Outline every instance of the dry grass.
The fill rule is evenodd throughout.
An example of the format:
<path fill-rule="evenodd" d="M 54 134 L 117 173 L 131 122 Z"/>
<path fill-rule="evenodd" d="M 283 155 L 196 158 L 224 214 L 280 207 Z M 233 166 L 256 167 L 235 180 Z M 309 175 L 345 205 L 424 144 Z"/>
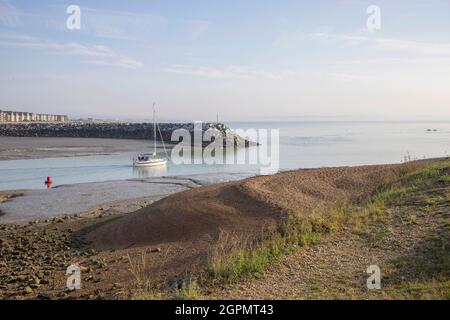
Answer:
<path fill-rule="evenodd" d="M 236 282 L 242 278 L 259 277 L 269 265 L 282 256 L 291 252 L 297 248 L 315 243 L 322 236 L 332 232 L 337 232 L 343 228 L 348 228 L 353 232 L 367 237 L 370 244 L 392 233 L 392 228 L 384 228 L 375 233 L 373 226 L 388 223 L 392 217 L 388 207 L 407 200 L 414 192 L 435 186 L 440 183 L 444 183 L 449 180 L 446 171 L 450 167 L 450 162 L 445 162 L 435 165 L 427 165 L 421 162 L 408 162 L 401 166 L 398 179 L 388 184 L 384 190 L 368 198 L 361 205 L 343 205 L 324 212 L 316 211 L 309 214 L 299 213 L 290 215 L 286 222 L 280 226 L 277 232 L 272 234 L 260 243 L 250 245 L 241 239 L 225 234 L 211 253 L 207 270 L 207 281 L 202 282 L 208 286 Z M 404 225 L 417 224 L 417 216 L 413 214 L 408 214 L 401 220 Z M 435 204 L 434 198 L 427 198 L 426 205 Z"/>
<path fill-rule="evenodd" d="M 131 257 L 130 253 L 127 253 L 126 257 L 127 257 L 129 265 L 129 270 L 131 274 L 132 278 L 132 282 L 133 281 L 135 285 L 143 286 L 147 286 L 149 282 L 148 276 L 146 272 L 146 261 L 147 259 L 145 250 L 142 250 L 141 253 L 136 256 Z"/>
<path fill-rule="evenodd" d="M 167 278 L 157 282 L 155 282 L 154 271 L 150 273 L 147 261 L 149 254 L 149 248 L 145 248 L 133 255 L 129 253 L 126 256 L 129 266 L 129 271 L 131 275 L 131 282 L 130 287 L 132 292 L 130 298 L 133 300 L 161 300 L 165 299 L 188 300 L 197 299 L 200 295 L 200 287 L 194 277 L 189 274 L 182 275 L 177 282 L 169 286 Z M 162 261 L 166 261 L 170 250 L 170 246 L 164 254 Z M 157 270 L 156 272 L 160 274 L 164 274 L 164 270 Z"/>
<path fill-rule="evenodd" d="M 399 218 L 400 224 L 405 227 L 417 225 L 420 212 L 449 201 L 449 194 L 444 194 L 437 197 L 435 193 L 429 194 L 424 191 L 449 186 L 450 161 L 433 164 L 418 162 L 407 162 L 400 167 L 396 178 L 386 184 L 382 190 L 364 200 L 360 199 L 359 203 L 336 205 L 334 209 L 326 210 L 315 210 L 311 212 L 293 212 L 274 232 L 261 227 L 260 237 L 250 239 L 242 236 L 242 234 L 220 233 L 217 243 L 209 249 L 207 268 L 195 276 L 186 276 L 175 292 L 169 293 L 170 297 L 180 299 L 194 299 L 219 286 L 262 276 L 267 268 L 282 257 L 302 247 L 314 244 L 323 236 L 332 233 L 338 233 L 344 229 L 367 239 L 368 243 L 374 244 L 393 233 L 393 218 Z M 447 276 L 440 280 L 442 274 L 432 278 L 414 279 L 398 285 L 392 285 L 384 293 L 386 298 L 423 296 L 424 297 L 448 296 L 449 281 Z M 392 209 L 406 204 L 410 204 L 414 210 L 401 216 L 395 216 Z M 447 266 L 449 253 L 447 243 L 439 253 L 444 257 L 441 268 Z M 318 296 L 324 296 L 321 288 L 312 286 L 311 291 Z M 140 276 L 141 268 L 134 265 L 135 278 L 142 280 Z M 409 261 L 419 269 L 423 267 L 413 259 Z M 150 290 L 150 298 L 156 295 Z"/>

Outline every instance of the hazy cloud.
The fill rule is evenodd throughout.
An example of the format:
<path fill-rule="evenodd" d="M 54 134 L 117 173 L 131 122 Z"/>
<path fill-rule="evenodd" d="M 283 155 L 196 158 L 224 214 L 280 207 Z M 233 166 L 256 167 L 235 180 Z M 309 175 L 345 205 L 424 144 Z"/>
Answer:
<path fill-rule="evenodd" d="M 104 38 L 122 40 L 144 41 L 153 35 L 158 34 L 167 30 L 168 24 L 168 19 L 164 16 L 152 14 L 145 14 L 129 12 L 119 12 L 94 8 L 83 7 L 83 30 L 95 36 Z"/>
<path fill-rule="evenodd" d="M 192 65 L 172 64 L 165 68 L 165 72 L 172 73 L 183 74 L 202 77 L 218 79 L 258 79 L 262 78 L 271 79 L 280 79 L 287 76 L 295 75 L 295 73 L 291 71 L 275 72 L 271 72 L 253 69 L 247 66 L 228 65 L 221 67 L 215 67 Z"/>
<path fill-rule="evenodd" d="M 16 7 L 12 5 L 7 1 L 0 1 L 0 25 L 2 25 L 8 27 L 14 27 L 18 25 L 19 23 L 19 13 Z"/>
<path fill-rule="evenodd" d="M 450 43 L 439 43 L 423 42 L 404 40 L 392 38 L 374 37 L 370 37 L 362 35 L 355 35 L 335 34 L 323 32 L 323 33 L 318 32 L 306 34 L 311 40 L 325 40 L 345 43 L 350 44 L 368 44 L 379 50 L 392 51 L 401 51 L 418 54 L 441 55 L 450 55 Z"/>
<path fill-rule="evenodd" d="M 76 56 L 90 59 L 83 61 L 90 63 L 94 61 L 99 65 L 101 64 L 121 67 L 126 68 L 140 68 L 145 65 L 141 62 L 129 57 L 122 56 L 106 46 L 100 45 L 93 45 L 89 46 L 74 42 L 64 43 L 60 43 L 37 38 L 22 34 L 6 33 L 0 33 L 0 46 L 7 47 L 15 47 L 29 49 L 37 49 L 46 51 L 52 54 L 60 54 L 72 56 Z M 96 60 L 90 60 L 94 58 Z"/>

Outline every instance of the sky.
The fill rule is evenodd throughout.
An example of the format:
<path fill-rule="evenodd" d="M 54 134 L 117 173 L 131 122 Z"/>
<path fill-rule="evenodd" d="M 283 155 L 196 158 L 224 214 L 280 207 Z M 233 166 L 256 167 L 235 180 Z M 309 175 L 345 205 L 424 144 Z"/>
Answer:
<path fill-rule="evenodd" d="M 118 1 L 0 0 L 0 109 L 63 114 L 73 117 L 87 117 L 131 120 L 150 119 L 152 104 L 156 101 L 158 118 L 165 120 L 215 120 L 218 113 L 220 121 L 368 120 L 450 120 L 450 0 L 322 0 L 312 1 L 290 0 L 138 0 Z M 80 29 L 67 29 L 67 9 L 71 4 L 80 7 Z M 380 10 L 380 29 L 369 31 L 367 7 L 375 4 Z"/>

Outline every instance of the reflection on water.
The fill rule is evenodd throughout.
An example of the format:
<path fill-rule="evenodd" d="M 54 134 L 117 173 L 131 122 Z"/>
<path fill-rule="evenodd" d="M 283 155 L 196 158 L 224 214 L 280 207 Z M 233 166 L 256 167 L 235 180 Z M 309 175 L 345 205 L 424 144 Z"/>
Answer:
<path fill-rule="evenodd" d="M 154 167 L 133 167 L 133 177 L 136 178 L 143 178 L 158 177 L 163 176 L 168 173 L 167 172 L 167 166 L 158 166 Z"/>
<path fill-rule="evenodd" d="M 141 179 L 164 176 L 177 176 L 203 174 L 242 173 L 254 172 L 258 169 L 254 167 L 245 165 L 208 165 L 204 164 L 192 165 L 183 164 L 181 165 L 176 165 L 169 161 L 166 166 L 154 167 L 133 167 L 132 162 L 133 154 L 122 154 L 106 156 L 90 156 L 55 158 L 0 161 L 0 190 L 25 189 L 40 189 L 45 188 L 43 183 L 47 176 L 52 177 L 53 181 L 53 187 L 67 184 L 71 184 L 102 181 L 107 181 L 131 179 Z"/>

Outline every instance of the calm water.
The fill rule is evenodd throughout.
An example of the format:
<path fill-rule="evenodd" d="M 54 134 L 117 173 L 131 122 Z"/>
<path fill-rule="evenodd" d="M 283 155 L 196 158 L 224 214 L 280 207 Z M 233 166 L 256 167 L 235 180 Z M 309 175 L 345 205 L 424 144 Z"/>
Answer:
<path fill-rule="evenodd" d="M 261 123 L 229 123 L 230 128 L 280 129 L 280 169 L 310 168 L 314 167 L 371 164 L 396 163 L 403 161 L 405 156 L 409 154 L 411 158 L 424 158 L 449 156 L 450 152 L 450 123 L 406 123 L 360 122 L 296 122 L 286 123 Z M 208 173 L 212 174 L 260 172 L 256 166 L 236 165 L 175 165 L 171 163 L 165 168 L 134 169 L 130 163 L 134 153 L 124 153 L 119 155 L 24 160 L 0 161 L 0 190 L 13 189 L 35 189 L 44 187 L 43 182 L 46 176 L 52 176 L 55 185 L 159 176 L 191 175 Z"/>

